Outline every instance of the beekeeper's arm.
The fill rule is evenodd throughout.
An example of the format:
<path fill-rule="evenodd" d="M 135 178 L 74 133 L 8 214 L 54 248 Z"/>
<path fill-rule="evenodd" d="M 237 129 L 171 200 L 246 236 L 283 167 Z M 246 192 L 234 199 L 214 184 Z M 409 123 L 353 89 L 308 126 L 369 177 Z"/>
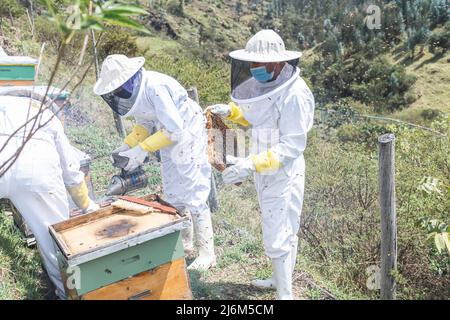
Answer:
<path fill-rule="evenodd" d="M 155 108 L 155 112 L 157 119 L 163 128 L 150 135 L 150 130 L 144 125 L 139 125 L 142 130 L 142 134 L 135 141 L 140 140 L 135 147 L 119 153 L 119 155 L 128 159 L 127 163 L 123 169 L 127 171 L 133 171 L 139 166 L 143 164 L 147 156 L 148 152 L 155 152 L 161 149 L 165 148 L 182 139 L 184 133 L 183 122 L 179 113 L 167 88 L 161 85 L 145 91 L 146 98 Z M 142 137 L 147 136 L 146 139 Z"/>
<path fill-rule="evenodd" d="M 162 125 L 162 129 L 151 135 L 139 144 L 141 148 L 147 151 L 152 152 L 165 148 L 182 139 L 185 132 L 182 119 L 178 109 L 175 105 L 173 100 L 168 90 L 165 86 L 157 86 L 152 90 L 150 98 L 155 108 L 156 116 L 158 120 Z"/>
<path fill-rule="evenodd" d="M 281 109 L 279 128 L 279 143 L 268 150 L 261 153 L 244 158 L 227 157 L 227 164 L 235 164 L 227 169 L 221 174 L 225 183 L 230 184 L 240 182 L 244 180 L 254 171 L 258 173 L 277 172 L 280 167 L 297 158 L 303 153 L 306 147 L 307 133 L 312 127 L 313 123 L 314 109 L 314 99 L 312 94 L 292 95 L 285 100 L 285 104 Z"/>
<path fill-rule="evenodd" d="M 59 163 L 61 167 L 64 184 L 75 204 L 81 209 L 87 212 L 97 210 L 99 207 L 94 201 L 90 199 L 88 189 L 84 179 L 84 173 L 80 169 L 80 159 L 64 132 L 61 122 L 55 117 L 52 121 L 52 127 L 54 134 L 55 145 L 60 159 Z"/>

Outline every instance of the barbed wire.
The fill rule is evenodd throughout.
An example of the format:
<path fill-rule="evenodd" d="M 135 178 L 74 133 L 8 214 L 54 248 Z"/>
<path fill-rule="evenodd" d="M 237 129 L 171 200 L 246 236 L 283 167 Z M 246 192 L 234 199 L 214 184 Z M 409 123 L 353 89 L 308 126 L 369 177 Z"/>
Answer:
<path fill-rule="evenodd" d="M 441 132 L 435 130 L 431 128 L 416 124 L 415 124 L 397 119 L 387 117 L 371 115 L 361 114 L 355 110 L 352 110 L 352 112 L 349 116 L 348 110 L 330 109 L 325 108 L 319 107 L 315 110 L 326 112 L 328 116 L 333 115 L 335 112 L 341 116 L 346 116 L 352 119 L 356 118 L 370 120 L 376 120 L 388 122 L 393 122 L 415 128 L 419 129 L 424 130 L 437 135 L 441 137 L 448 137 L 448 135 Z"/>

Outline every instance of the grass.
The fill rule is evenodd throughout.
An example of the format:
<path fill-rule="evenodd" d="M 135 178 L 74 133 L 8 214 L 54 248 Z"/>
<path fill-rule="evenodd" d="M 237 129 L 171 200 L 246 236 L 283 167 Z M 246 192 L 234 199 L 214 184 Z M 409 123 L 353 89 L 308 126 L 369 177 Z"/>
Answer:
<path fill-rule="evenodd" d="M 175 55 L 182 49 L 181 45 L 176 41 L 171 39 L 154 36 L 152 37 L 139 37 L 135 40 L 138 47 L 139 52 L 145 55 L 159 54 L 164 52 L 171 53 Z"/>
<path fill-rule="evenodd" d="M 0 300 L 11 299 L 41 299 L 52 296 L 52 290 L 48 285 L 46 276 L 42 270 L 40 257 L 36 249 L 31 249 L 27 248 L 26 244 L 22 239 L 18 229 L 15 228 L 11 218 L 6 216 L 0 208 Z"/>
<path fill-rule="evenodd" d="M 411 91 L 418 99 L 407 108 L 393 114 L 394 117 L 407 121 L 416 122 L 423 122 L 424 120 L 421 115 L 422 111 L 430 109 L 437 110 L 447 114 L 450 114 L 450 92 L 449 88 L 450 78 L 450 52 L 441 56 L 435 56 L 425 49 L 423 54 L 416 53 L 416 57 L 411 61 L 406 53 L 393 57 L 394 61 L 404 64 L 408 73 L 414 74 L 417 78 L 417 80 Z"/>

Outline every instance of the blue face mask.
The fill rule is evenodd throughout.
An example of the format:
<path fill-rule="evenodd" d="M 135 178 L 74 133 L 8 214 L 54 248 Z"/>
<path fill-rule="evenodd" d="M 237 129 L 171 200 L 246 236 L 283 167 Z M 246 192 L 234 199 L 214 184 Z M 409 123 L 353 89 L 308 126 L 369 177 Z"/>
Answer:
<path fill-rule="evenodd" d="M 273 78 L 274 74 L 274 72 L 268 73 L 265 66 L 260 66 L 262 67 L 251 68 L 250 70 L 253 77 L 258 81 L 262 83 L 265 83 L 269 81 Z"/>

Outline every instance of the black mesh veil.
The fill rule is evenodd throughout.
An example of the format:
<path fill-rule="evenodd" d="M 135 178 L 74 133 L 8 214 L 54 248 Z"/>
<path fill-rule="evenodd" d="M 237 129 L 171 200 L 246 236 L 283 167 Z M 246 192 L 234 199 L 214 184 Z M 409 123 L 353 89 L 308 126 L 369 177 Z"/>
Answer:
<path fill-rule="evenodd" d="M 101 96 L 114 112 L 122 116 L 126 115 L 131 109 L 134 105 L 140 90 L 141 83 L 142 79 L 142 71 L 139 71 L 138 76 L 136 79 L 133 89 L 133 92 L 128 96 L 125 91 L 120 88 L 112 92 L 102 95 Z"/>

